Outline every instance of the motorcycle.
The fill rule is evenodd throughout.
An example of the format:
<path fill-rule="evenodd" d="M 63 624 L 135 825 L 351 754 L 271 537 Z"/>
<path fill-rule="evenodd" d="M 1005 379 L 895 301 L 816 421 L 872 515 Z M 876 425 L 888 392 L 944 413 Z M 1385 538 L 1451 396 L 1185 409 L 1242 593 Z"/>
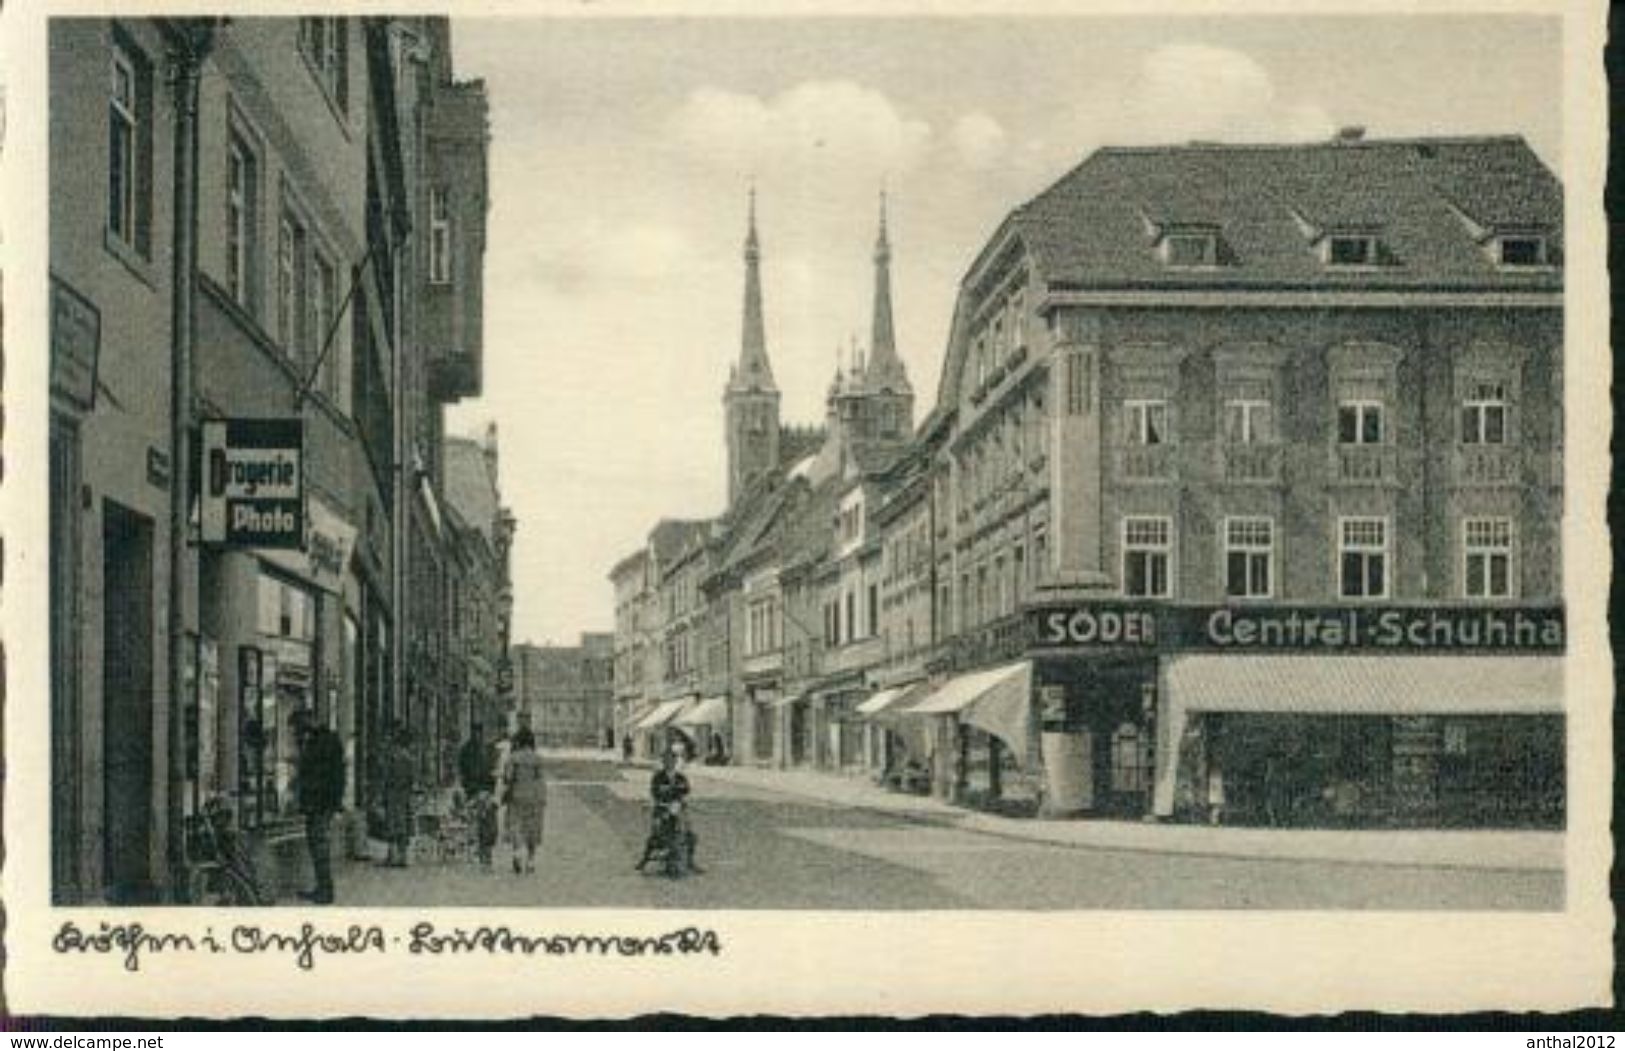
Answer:
<path fill-rule="evenodd" d="M 650 862 L 658 862 L 662 873 L 669 878 L 676 878 L 698 871 L 693 862 L 696 835 L 687 827 L 684 817 L 686 806 L 681 800 L 657 804 L 654 808 L 652 826 L 642 857 L 636 867 L 641 873 Z"/>

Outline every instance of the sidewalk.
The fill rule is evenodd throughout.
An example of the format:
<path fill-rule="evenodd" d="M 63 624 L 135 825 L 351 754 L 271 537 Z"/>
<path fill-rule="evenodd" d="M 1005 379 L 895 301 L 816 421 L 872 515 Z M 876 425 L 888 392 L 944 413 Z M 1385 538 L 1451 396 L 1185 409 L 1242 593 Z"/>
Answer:
<path fill-rule="evenodd" d="M 1564 837 L 1562 832 L 1515 830 L 1338 830 L 1253 828 L 1077 819 L 1017 819 L 970 811 L 936 799 L 895 793 L 859 777 L 800 770 L 778 770 L 749 767 L 707 767 L 695 764 L 686 767 L 690 778 L 729 783 L 1006 838 L 1081 848 L 1231 857 L 1455 868 L 1563 871 Z"/>

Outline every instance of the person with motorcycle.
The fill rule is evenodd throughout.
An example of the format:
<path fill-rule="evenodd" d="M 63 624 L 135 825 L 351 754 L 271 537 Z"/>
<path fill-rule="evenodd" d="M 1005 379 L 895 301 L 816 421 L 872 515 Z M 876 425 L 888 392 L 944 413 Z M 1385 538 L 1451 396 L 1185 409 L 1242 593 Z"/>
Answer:
<path fill-rule="evenodd" d="M 685 857 L 687 870 L 696 873 L 704 871 L 694 862 L 696 837 L 689 825 L 687 814 L 687 798 L 691 792 L 688 779 L 677 767 L 678 756 L 672 749 L 662 754 L 662 767 L 651 778 L 650 794 L 653 805 L 650 835 L 642 857 L 636 867 L 639 872 L 658 854 L 663 855 L 668 872 L 680 871 L 685 866 L 674 863 L 675 851 L 680 848 Z"/>

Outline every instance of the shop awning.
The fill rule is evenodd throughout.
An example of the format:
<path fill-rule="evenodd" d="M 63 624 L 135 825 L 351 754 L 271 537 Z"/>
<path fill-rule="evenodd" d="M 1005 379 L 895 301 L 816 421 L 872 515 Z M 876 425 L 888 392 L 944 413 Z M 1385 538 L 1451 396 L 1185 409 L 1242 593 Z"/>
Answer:
<path fill-rule="evenodd" d="M 999 738 L 1011 752 L 1019 764 L 1026 764 L 1032 721 L 1031 688 L 1031 661 L 1020 661 L 992 669 L 960 676 L 950 680 L 901 713 L 908 716 L 956 714 L 964 722 Z"/>
<path fill-rule="evenodd" d="M 808 695 L 804 693 L 786 693 L 769 702 L 769 706 L 773 708 L 781 708 L 799 702 L 805 701 Z"/>
<path fill-rule="evenodd" d="M 908 699 L 920 697 L 921 683 L 911 683 L 905 685 L 886 688 L 878 691 L 869 698 L 858 705 L 855 710 L 859 715 L 874 718 L 902 704 Z"/>
<path fill-rule="evenodd" d="M 1193 655 L 1170 662 L 1167 683 L 1172 704 L 1187 711 L 1256 712 L 1385 716 L 1401 715 L 1556 714 L 1563 713 L 1563 658 L 1558 656 L 1223 656 Z"/>
<path fill-rule="evenodd" d="M 634 728 L 639 731 L 653 730 L 663 726 L 670 721 L 681 711 L 691 703 L 692 698 L 680 698 L 680 699 L 662 702 L 643 718 Z"/>
<path fill-rule="evenodd" d="M 727 698 L 723 696 L 713 696 L 704 699 L 676 716 L 672 721 L 672 725 L 685 726 L 709 725 L 714 726 L 727 724 L 729 717 Z"/>
<path fill-rule="evenodd" d="M 1562 715 L 1564 708 L 1564 659 L 1560 656 L 1469 656 L 1461 655 L 1325 656 L 1291 655 L 1265 656 L 1186 655 L 1170 661 L 1166 672 L 1167 716 L 1160 727 L 1153 812 L 1163 817 L 1173 813 L 1178 753 L 1190 715 L 1197 712 L 1292 713 L 1305 715 L 1386 716 Z"/>

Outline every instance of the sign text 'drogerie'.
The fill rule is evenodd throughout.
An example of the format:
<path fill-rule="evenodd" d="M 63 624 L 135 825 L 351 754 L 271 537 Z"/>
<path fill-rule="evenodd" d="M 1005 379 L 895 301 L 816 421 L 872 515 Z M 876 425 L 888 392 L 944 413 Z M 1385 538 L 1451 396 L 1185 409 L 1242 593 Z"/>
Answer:
<path fill-rule="evenodd" d="M 303 463 L 303 422 L 298 419 L 227 419 L 202 422 L 203 476 L 201 518 L 202 540 L 207 543 L 278 549 L 304 549 L 306 518 Z"/>

